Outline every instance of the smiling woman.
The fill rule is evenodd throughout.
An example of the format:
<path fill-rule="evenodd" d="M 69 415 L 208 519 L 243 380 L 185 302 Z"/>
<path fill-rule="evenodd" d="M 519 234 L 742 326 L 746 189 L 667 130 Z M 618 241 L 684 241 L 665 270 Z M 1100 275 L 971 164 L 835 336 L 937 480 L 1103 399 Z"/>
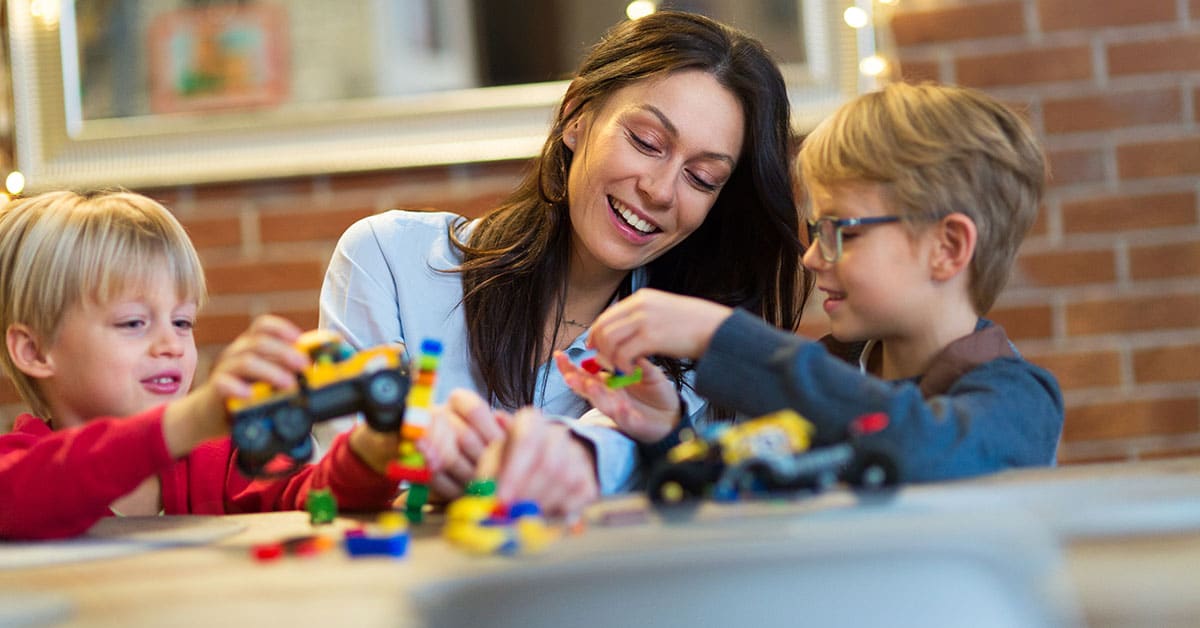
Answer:
<path fill-rule="evenodd" d="M 27 175 L 30 192 L 58 187 L 122 185 L 132 187 L 357 171 L 422 165 L 528 158 L 537 154 L 554 109 L 586 44 L 624 16 L 627 0 L 350 0 L 333 4 L 322 0 L 197 2 L 193 0 L 93 0 L 61 3 L 42 0 L 6 0 L 12 69 L 17 167 Z M 855 33 L 839 19 L 852 0 L 693 0 L 660 3 L 710 15 L 758 35 L 783 65 L 797 126 L 809 128 L 857 89 Z"/>
<path fill-rule="evenodd" d="M 586 56 L 567 88 L 541 152 L 523 182 L 501 206 L 481 219 L 469 222 L 454 215 L 395 211 L 369 217 L 353 225 L 342 237 L 330 263 L 321 297 L 321 321 L 361 347 L 397 339 L 440 338 L 445 345 L 436 398 L 445 399 L 450 388 L 466 389 L 450 397 L 458 442 L 438 453 L 448 471 L 434 478 L 434 493 L 454 498 L 476 473 L 484 443 L 498 439 L 508 428 L 509 444 L 496 472 L 501 500 L 536 499 L 549 511 L 574 510 L 598 494 L 626 489 L 635 478 L 636 443 L 617 430 L 590 422 L 546 423 L 537 412 L 521 413 L 515 420 L 497 419 L 490 406 L 509 411 L 528 405 L 571 420 L 588 412 L 588 401 L 572 393 L 550 359 L 556 350 L 581 358 L 587 337 L 568 321 L 592 321 L 607 305 L 645 286 L 745 307 L 778 326 L 794 328 L 804 299 L 798 215 L 792 195 L 789 152 L 793 143 L 786 86 L 778 67 L 757 39 L 697 14 L 665 11 L 616 25 Z M 691 378 L 688 364 L 668 360 L 659 365 L 645 364 L 644 386 L 670 395 L 651 403 L 688 403 L 684 423 L 709 420 L 715 413 L 685 385 Z M 328 424 L 323 440 L 342 426 Z"/>

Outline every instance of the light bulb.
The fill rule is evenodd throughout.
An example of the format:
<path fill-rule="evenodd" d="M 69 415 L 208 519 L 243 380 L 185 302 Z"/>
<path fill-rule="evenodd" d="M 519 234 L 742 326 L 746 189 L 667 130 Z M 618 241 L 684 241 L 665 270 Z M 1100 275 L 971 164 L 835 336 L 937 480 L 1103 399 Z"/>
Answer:
<path fill-rule="evenodd" d="M 870 20 L 869 14 L 861 8 L 856 6 L 851 6 L 846 9 L 843 14 L 844 21 L 852 28 L 859 29 L 867 26 Z"/>
<path fill-rule="evenodd" d="M 657 10 L 656 4 L 650 0 L 634 0 L 628 4 L 625 11 L 628 18 L 634 20 L 644 17 L 653 13 Z"/>

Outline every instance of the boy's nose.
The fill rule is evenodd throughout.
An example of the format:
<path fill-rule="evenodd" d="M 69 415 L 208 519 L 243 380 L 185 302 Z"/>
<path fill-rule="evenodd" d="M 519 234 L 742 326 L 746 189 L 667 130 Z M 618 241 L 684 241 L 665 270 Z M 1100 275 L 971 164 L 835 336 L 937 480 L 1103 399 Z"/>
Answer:
<path fill-rule="evenodd" d="M 819 240 L 813 239 L 808 246 L 802 257 L 802 264 L 807 268 L 815 271 L 825 268 L 829 263 L 825 261 L 823 256 L 820 251 Z"/>
<path fill-rule="evenodd" d="M 156 332 L 152 345 L 152 351 L 157 355 L 179 355 L 183 353 L 185 340 L 178 334 L 173 326 L 168 326 L 167 329 Z"/>

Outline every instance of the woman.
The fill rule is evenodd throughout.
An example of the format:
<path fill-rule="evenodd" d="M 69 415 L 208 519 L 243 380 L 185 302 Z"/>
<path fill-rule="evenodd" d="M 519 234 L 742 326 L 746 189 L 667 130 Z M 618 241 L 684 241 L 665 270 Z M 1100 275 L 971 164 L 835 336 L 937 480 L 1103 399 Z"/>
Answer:
<path fill-rule="evenodd" d="M 799 262 L 802 251 L 789 171 L 790 125 L 786 87 L 776 65 L 756 40 L 700 15 L 665 11 L 618 25 L 589 53 L 567 90 L 541 154 L 518 189 L 499 209 L 470 223 L 453 215 L 394 211 L 370 217 L 352 226 L 338 243 L 320 297 L 322 325 L 338 329 L 360 347 L 398 339 L 414 343 L 431 336 L 444 342 L 438 390 L 465 388 L 483 396 L 458 393 L 450 397 L 449 410 L 466 421 L 457 422 L 461 457 L 433 482 L 434 491 L 451 498 L 474 473 L 483 445 L 509 431 L 508 447 L 501 460 L 500 498 L 536 498 L 551 510 L 571 510 L 596 495 L 628 488 L 636 462 L 636 442 L 605 425 L 546 421 L 527 411 L 503 427 L 490 408 L 532 406 L 554 416 L 581 417 L 589 405 L 569 390 L 549 358 L 560 349 L 573 359 L 583 354 L 587 326 L 610 303 L 644 286 L 748 308 L 776 326 L 795 328 L 807 289 Z M 678 384 L 693 421 L 708 413 L 707 405 L 686 386 L 686 365 L 666 360 L 647 378 L 671 377 Z"/>

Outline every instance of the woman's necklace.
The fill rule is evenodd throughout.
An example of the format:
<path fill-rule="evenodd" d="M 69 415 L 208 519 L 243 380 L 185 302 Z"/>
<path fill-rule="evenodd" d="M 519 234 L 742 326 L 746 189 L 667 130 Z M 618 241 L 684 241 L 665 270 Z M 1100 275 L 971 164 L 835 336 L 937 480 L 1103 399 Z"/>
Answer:
<path fill-rule="evenodd" d="M 582 323 L 573 319 L 566 319 L 562 321 L 564 325 L 576 327 L 583 329 L 586 329 L 590 327 L 590 323 Z"/>

